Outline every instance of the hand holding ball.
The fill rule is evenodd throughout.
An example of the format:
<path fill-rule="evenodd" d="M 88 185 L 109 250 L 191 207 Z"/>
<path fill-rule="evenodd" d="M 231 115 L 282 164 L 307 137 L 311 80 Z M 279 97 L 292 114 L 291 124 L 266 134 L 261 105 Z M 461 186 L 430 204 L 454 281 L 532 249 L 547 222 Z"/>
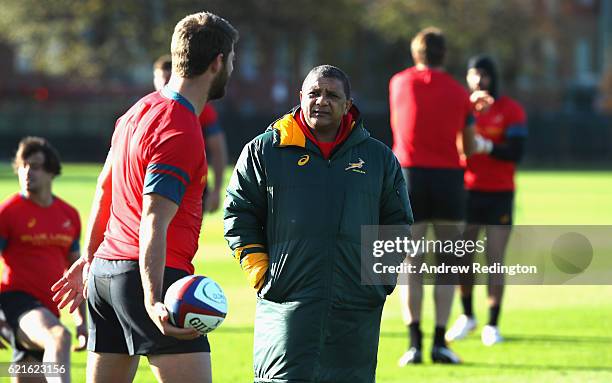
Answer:
<path fill-rule="evenodd" d="M 217 283 L 208 277 L 195 275 L 191 275 L 182 278 L 172 284 L 168 289 L 164 299 L 164 303 L 167 308 L 170 315 L 170 322 L 177 327 L 186 328 L 194 328 L 204 335 L 215 329 L 222 323 L 226 316 L 227 312 L 227 301 L 222 289 Z"/>

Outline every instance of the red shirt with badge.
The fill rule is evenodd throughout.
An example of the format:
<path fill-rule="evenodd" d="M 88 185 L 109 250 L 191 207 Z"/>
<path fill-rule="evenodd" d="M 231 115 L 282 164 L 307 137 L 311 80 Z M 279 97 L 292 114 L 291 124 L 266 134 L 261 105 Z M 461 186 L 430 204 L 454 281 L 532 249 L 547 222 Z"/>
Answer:
<path fill-rule="evenodd" d="M 502 96 L 493 103 L 489 109 L 482 113 L 476 112 L 476 133 L 491 140 L 495 144 L 499 144 L 509 137 L 523 137 L 527 136 L 526 115 L 524 110 L 519 103 L 506 96 Z M 515 166 L 514 162 L 496 159 L 489 154 L 476 154 L 468 157 L 465 175 L 465 186 L 467 190 L 490 191 L 513 191 L 515 187 L 514 180 Z"/>
<path fill-rule="evenodd" d="M 194 268 L 191 262 L 197 250 L 202 217 L 202 194 L 206 183 L 207 165 L 201 128 L 194 108 L 187 99 L 166 87 L 160 91 L 145 96 L 117 121 L 111 144 L 112 162 L 112 194 L 111 213 L 103 241 L 95 255 L 100 258 L 114 260 L 139 260 L 139 229 L 142 211 L 143 195 L 153 193 L 158 194 L 173 201 L 179 206 L 176 214 L 168 227 L 166 257 L 166 266 L 193 273 Z"/>
<path fill-rule="evenodd" d="M 471 106 L 468 93 L 452 76 L 443 71 L 429 68 L 421 69 L 411 67 L 393 76 L 389 84 L 389 94 L 391 125 L 393 137 L 393 151 L 402 167 L 451 168 L 461 168 L 456 142 L 458 133 L 473 120 Z"/>
<path fill-rule="evenodd" d="M 68 266 L 68 255 L 74 251 L 79 251 L 79 242 L 81 226 L 78 212 L 71 206 L 55 196 L 51 205 L 46 207 L 38 205 L 19 193 L 10 197 L 0 205 L 0 249 L 3 268 L 0 292 L 15 291 L 21 291 L 29 294 L 36 298 L 55 315 L 60 316 L 57 306 L 52 300 L 51 286 L 61 277 Z"/>

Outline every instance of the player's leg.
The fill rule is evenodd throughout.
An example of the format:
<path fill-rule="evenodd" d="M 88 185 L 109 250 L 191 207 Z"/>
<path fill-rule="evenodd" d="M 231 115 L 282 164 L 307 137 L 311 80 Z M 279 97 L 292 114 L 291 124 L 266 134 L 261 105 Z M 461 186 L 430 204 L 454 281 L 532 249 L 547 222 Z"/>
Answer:
<path fill-rule="evenodd" d="M 469 333 L 475 329 L 477 324 L 473 309 L 473 294 L 474 276 L 472 272 L 459 274 L 459 287 L 461 302 L 463 310 L 463 314 L 459 316 L 446 333 L 445 337 L 448 342 L 465 338 Z M 469 218 L 470 216 L 468 207 L 468 223 L 465 228 L 463 238 L 467 241 L 475 242 L 479 235 L 481 229 L 481 225 L 470 224 Z M 466 254 L 460 260 L 460 264 L 471 267 L 474 257 L 473 253 Z"/>
<path fill-rule="evenodd" d="M 88 353 L 86 373 L 86 383 L 103 383 L 107 382 L 120 383 L 131 383 L 133 380 L 137 371 L 139 362 L 139 356 L 131 356 L 127 354 L 111 353 L 100 353 L 90 351 Z"/>
<path fill-rule="evenodd" d="M 409 345 L 407 352 L 403 354 L 398 363 L 401 366 L 422 362 L 422 333 L 420 324 L 423 293 L 423 278 L 419 273 L 410 273 L 401 276 L 399 291 L 400 302 L 403 319 L 408 331 Z M 408 169 L 404 168 L 402 172 L 406 181 L 414 218 L 416 223 L 411 228 L 413 241 L 420 240 L 426 236 L 428 221 L 431 215 L 431 208 L 429 199 L 427 175 L 426 170 L 415 168 Z M 413 257 L 407 257 L 406 262 L 418 268 L 423 260 L 423 254 L 418 253 Z"/>
<path fill-rule="evenodd" d="M 64 366 L 66 372 L 60 377 L 48 379 L 49 382 L 70 382 L 70 367 L 71 335 L 68 329 L 60 323 L 59 319 L 45 307 L 38 307 L 23 314 L 18 321 L 17 336 L 17 341 L 30 350 L 44 350 L 43 358 L 43 362 L 49 362 Z"/>
<path fill-rule="evenodd" d="M 121 383 L 133 381 L 138 366 L 139 356 L 131 356 L 128 349 L 126 336 L 115 310 L 111 292 L 113 285 L 114 274 L 124 272 L 116 266 L 125 263 L 104 260 L 95 258 L 92 264 L 88 287 L 88 296 L 87 300 L 89 317 L 88 359 L 87 357 L 86 379 L 87 383 L 95 383 L 116 382 Z"/>
<path fill-rule="evenodd" d="M 109 294 L 113 303 L 112 308 L 123 331 L 124 344 L 127 346 L 126 353 L 130 355 L 147 355 L 152 366 L 153 371 L 160 381 L 185 383 L 196 378 L 200 381 L 210 374 L 210 346 L 206 337 L 200 337 L 193 340 L 185 341 L 163 335 L 150 318 L 144 306 L 144 296 L 138 262 L 128 261 L 104 261 L 105 266 L 108 271 L 113 271 L 109 287 Z M 164 269 L 163 295 L 170 285 L 188 274 L 186 271 L 170 268 Z"/>
<path fill-rule="evenodd" d="M 155 376 L 159 382 L 168 383 L 176 382 L 185 383 L 208 383 L 212 382 L 211 361 L 209 352 L 199 352 L 195 353 L 172 354 L 150 355 L 148 357 L 150 366 Z"/>
<path fill-rule="evenodd" d="M 434 202 L 434 208 L 433 212 L 434 226 L 437 241 L 451 241 L 455 242 L 463 239 L 463 222 L 465 218 L 466 198 L 462 169 L 433 169 L 432 174 L 432 198 Z M 434 290 L 435 311 L 436 321 L 431 357 L 434 362 L 455 364 L 461 362 L 460 358 L 448 348 L 445 338 L 446 328 L 453 300 L 455 287 L 458 283 L 457 275 L 450 273 L 436 276 L 436 282 Z M 458 259 L 454 253 L 441 252 L 437 254 L 439 263 L 442 262 L 448 265 L 458 265 Z"/>
<path fill-rule="evenodd" d="M 10 344 L 13 351 L 12 362 L 27 363 L 43 362 L 43 349 L 30 342 L 26 346 L 23 342 L 27 341 L 25 336 L 20 336 L 21 341 L 18 340 L 19 320 L 26 313 L 34 309 L 43 307 L 42 303 L 27 293 L 19 291 L 11 291 L 0 294 L 0 320 L 3 324 L 0 327 L 0 336 Z M 37 378 L 31 378 L 12 377 L 10 382 L 41 382 L 45 381 L 44 377 L 39 379 Z"/>
<path fill-rule="evenodd" d="M 481 337 L 484 344 L 490 346 L 503 340 L 499 332 L 498 323 L 505 283 L 503 274 L 490 274 L 488 286 L 489 312 L 489 321 L 482 331 Z M 496 263 L 503 264 L 505 250 L 511 234 L 511 225 L 488 225 L 486 229 L 487 237 L 487 259 L 489 266 Z"/>
<path fill-rule="evenodd" d="M 421 317 L 423 294 L 423 277 L 419 272 L 400 275 L 401 280 L 399 288 L 399 296 L 403 320 L 408 329 L 409 345 L 408 350 L 403 354 L 398 363 L 401 366 L 418 363 L 422 363 L 422 340 Z M 412 226 L 411 230 L 413 239 L 419 239 L 425 237 L 427 230 L 428 223 L 419 223 Z M 407 257 L 405 261 L 409 264 L 414 266 L 418 270 L 423 261 L 423 254 L 418 253 L 413 257 Z"/>

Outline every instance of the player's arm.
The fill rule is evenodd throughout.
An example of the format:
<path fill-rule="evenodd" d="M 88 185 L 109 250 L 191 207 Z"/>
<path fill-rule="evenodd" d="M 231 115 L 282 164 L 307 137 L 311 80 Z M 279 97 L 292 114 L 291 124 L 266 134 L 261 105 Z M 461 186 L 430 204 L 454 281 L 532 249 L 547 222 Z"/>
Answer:
<path fill-rule="evenodd" d="M 95 194 L 90 213 L 85 239 L 85 255 L 75 261 L 61 279 L 54 284 L 51 289 L 55 294 L 52 300 L 59 305 L 57 307 L 61 309 L 71 303 L 69 310 L 72 313 L 81 304 L 87 293 L 86 284 L 89 273 L 89 265 L 97 249 L 103 240 L 106 226 L 110 216 L 112 184 L 112 146 L 108 154 L 103 168 L 98 178 Z"/>
<path fill-rule="evenodd" d="M 198 331 L 192 328 L 183 329 L 172 326 L 168 321 L 169 315 L 166 308 L 162 302 L 163 278 L 166 259 L 166 238 L 169 225 L 178 209 L 177 203 L 156 193 L 143 195 L 142 213 L 139 231 L 139 266 L 144 294 L 144 302 L 146 310 L 153 321 L 163 334 L 181 339 L 196 339 L 199 335 Z"/>
<path fill-rule="evenodd" d="M 476 140 L 475 126 L 472 119 L 471 121 L 467 121 L 465 126 L 461 134 L 461 149 L 465 155 L 469 157 L 469 156 L 478 152 L 478 143 Z"/>
<path fill-rule="evenodd" d="M 210 154 L 209 162 L 213 171 L 213 186 L 207 194 L 205 204 L 206 212 L 214 212 L 219 208 L 220 202 L 220 195 L 223 183 L 223 179 L 224 171 L 227 165 L 227 150 L 225 134 L 219 127 L 218 130 L 210 133 L 206 137 L 206 146 L 207 154 Z"/>
<path fill-rule="evenodd" d="M 245 146 L 236 165 L 227 189 L 226 199 L 224 205 L 224 234 L 235 258 L 240 264 L 251 286 L 258 291 L 263 287 L 269 263 L 264 228 L 267 217 L 267 195 L 263 156 L 260 149 L 261 141 L 253 141 Z"/>
<path fill-rule="evenodd" d="M 513 124 L 506 129 L 504 140 L 500 143 L 496 143 L 492 144 L 490 155 L 495 158 L 503 161 L 518 162 L 523 158 L 525 143 L 527 135 L 527 129 L 524 124 Z"/>
<path fill-rule="evenodd" d="M 104 238 L 104 233 L 110 217 L 112 197 L 112 146 L 108 154 L 103 168 L 98 178 L 95 196 L 90 211 L 85 240 L 85 249 L 87 262 L 91 262 L 95 253 L 102 242 Z"/>
<path fill-rule="evenodd" d="M 77 344 L 74 347 L 74 351 L 82 351 L 86 349 L 87 341 L 87 337 L 88 333 L 87 326 L 86 302 L 83 300 L 79 305 L 77 310 L 73 312 L 73 319 L 75 323 L 76 329 Z M 72 264 L 80 260 L 80 251 L 77 249 L 69 252 L 68 259 L 69 263 Z"/>

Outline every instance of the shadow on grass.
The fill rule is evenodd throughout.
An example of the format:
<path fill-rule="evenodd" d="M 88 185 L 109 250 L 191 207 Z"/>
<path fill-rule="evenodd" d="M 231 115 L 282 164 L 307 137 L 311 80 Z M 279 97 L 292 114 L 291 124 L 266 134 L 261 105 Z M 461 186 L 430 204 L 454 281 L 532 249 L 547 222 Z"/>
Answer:
<path fill-rule="evenodd" d="M 575 335 L 565 336 L 561 335 L 531 334 L 518 335 L 514 334 L 508 335 L 504 333 L 504 343 L 565 343 L 572 344 L 601 343 L 612 344 L 612 337 L 606 336 L 579 336 Z M 407 338 L 407 332 L 381 332 L 381 337 L 388 338 Z M 428 333 L 424 331 L 424 335 L 428 335 Z"/>
<path fill-rule="evenodd" d="M 599 372 L 612 372 L 612 367 L 608 366 L 571 366 L 563 365 L 541 364 L 516 364 L 490 363 L 465 362 L 460 366 L 475 368 L 498 369 L 532 370 L 548 370 L 561 372 L 566 371 L 582 371 L 586 372 L 590 371 Z"/>

